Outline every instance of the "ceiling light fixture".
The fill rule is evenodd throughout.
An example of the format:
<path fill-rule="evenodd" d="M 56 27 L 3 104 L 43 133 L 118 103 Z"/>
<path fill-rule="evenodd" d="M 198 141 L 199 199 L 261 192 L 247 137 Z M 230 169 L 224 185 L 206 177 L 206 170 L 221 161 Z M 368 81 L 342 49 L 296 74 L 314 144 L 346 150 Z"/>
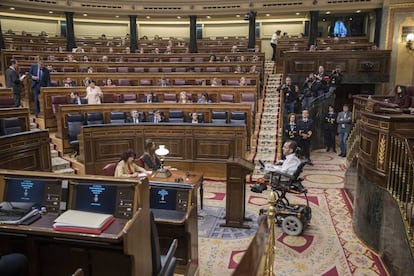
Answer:
<path fill-rule="evenodd" d="M 52 11 L 47 12 L 50 14 L 51 14 L 55 13 Z"/>
<path fill-rule="evenodd" d="M 327 11 L 326 14 L 331 14 L 331 12 L 329 11 Z"/>
<path fill-rule="evenodd" d="M 361 11 L 362 10 L 357 10 L 356 13 L 360 13 Z"/>
<path fill-rule="evenodd" d="M 269 15 L 271 14 L 266 14 L 267 17 L 271 16 Z"/>
<path fill-rule="evenodd" d="M 299 11 L 298 13 L 297 11 L 296 15 L 300 15 Z"/>
<path fill-rule="evenodd" d="M 207 15 L 206 17 L 207 19 L 211 19 L 211 16 Z"/>
<path fill-rule="evenodd" d="M 15 8 L 13 7 L 8 8 L 11 10 L 15 10 Z"/>
<path fill-rule="evenodd" d="M 239 18 L 240 16 L 240 14 L 237 14 L 236 17 Z"/>
<path fill-rule="evenodd" d="M 146 16 L 146 19 L 150 19 L 151 17 L 150 16 Z"/>
<path fill-rule="evenodd" d="M 181 16 L 177 16 L 177 19 L 181 19 Z"/>
<path fill-rule="evenodd" d="M 115 18 L 119 18 L 119 15 L 116 15 Z"/>
<path fill-rule="evenodd" d="M 83 14 L 84 18 L 85 17 L 89 15 L 86 13 Z"/>

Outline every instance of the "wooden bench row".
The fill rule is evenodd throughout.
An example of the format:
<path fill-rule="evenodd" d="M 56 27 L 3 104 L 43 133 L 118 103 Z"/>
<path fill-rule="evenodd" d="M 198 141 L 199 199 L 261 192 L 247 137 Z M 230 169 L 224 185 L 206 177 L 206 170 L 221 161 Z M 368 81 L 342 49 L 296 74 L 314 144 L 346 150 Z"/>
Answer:
<path fill-rule="evenodd" d="M 56 137 L 62 139 L 63 144 L 62 147 L 65 153 L 72 151 L 69 143 L 67 117 L 68 113 L 75 114 L 83 114 L 99 112 L 103 114 L 104 122 L 109 124 L 110 112 L 121 112 L 130 113 L 131 110 L 137 110 L 146 114 L 152 112 L 156 109 L 168 116 L 169 111 L 174 110 L 180 110 L 187 114 L 195 112 L 204 114 L 204 121 L 207 123 L 211 122 L 211 117 L 212 111 L 224 111 L 228 113 L 233 112 L 244 112 L 246 115 L 246 123 L 245 127 L 248 138 L 246 142 L 248 150 L 250 146 L 250 139 L 253 127 L 253 119 L 251 110 L 249 105 L 243 104 L 184 104 L 180 105 L 174 104 L 138 104 L 117 104 L 86 105 L 60 105 L 57 115 L 57 130 Z M 168 122 L 160 128 L 165 129 L 169 129 Z"/>
<path fill-rule="evenodd" d="M 177 72 L 181 73 L 186 72 L 233 72 L 237 71 L 239 66 L 242 68 L 243 72 L 249 72 L 253 65 L 256 72 L 263 72 L 263 62 L 217 62 L 211 63 L 207 61 L 197 62 L 128 62 L 124 61 L 116 62 L 81 62 L 49 61 L 45 61 L 45 64 L 53 66 L 53 72 L 81 72 L 86 73 L 90 66 L 94 72 L 123 73 L 156 73 L 161 72 L 166 73 Z M 36 62 L 32 60 L 18 60 L 20 74 L 28 71 L 31 65 Z"/>
<path fill-rule="evenodd" d="M 68 59 L 68 55 L 72 56 L 74 60 L 80 61 L 84 61 L 84 56 L 88 57 L 89 61 L 93 61 L 97 62 L 102 61 L 103 56 L 107 57 L 109 62 L 119 62 L 121 59 L 125 62 L 185 62 L 189 63 L 194 62 L 201 62 L 208 61 L 212 55 L 208 53 L 189 53 L 185 54 L 179 53 L 175 53 L 167 55 L 161 54 L 155 54 L 147 53 L 143 54 L 135 53 L 128 54 L 110 53 L 103 54 L 93 53 L 77 53 L 61 52 L 39 51 L 14 51 L 5 49 L 1 49 L 1 54 L 3 63 L 3 68 L 6 68 L 8 61 L 13 58 L 20 61 L 27 60 L 35 61 L 39 57 L 46 61 L 64 61 Z M 236 61 L 246 62 L 252 60 L 255 55 L 259 61 L 264 61 L 264 53 L 254 53 L 246 52 L 244 53 L 220 53 L 214 54 L 219 60 L 223 61 L 226 57 L 233 62 Z"/>
<path fill-rule="evenodd" d="M 30 43 L 31 41 L 34 43 L 40 43 L 57 44 L 62 46 L 66 45 L 66 37 L 55 37 L 49 36 L 45 37 L 34 35 L 29 34 L 25 36 L 21 35 L 17 35 L 3 34 L 4 38 L 6 42 L 21 42 Z M 197 40 L 197 45 L 247 45 L 248 41 L 247 37 L 217 37 L 214 39 L 206 38 Z M 116 45 L 120 44 L 123 40 L 129 42 L 129 38 L 123 38 L 119 36 L 105 39 L 99 37 L 95 38 L 89 37 L 76 37 L 75 39 L 77 44 L 88 44 L 101 45 L 106 44 L 109 40 Z M 162 39 L 153 39 L 139 39 L 137 42 L 139 46 L 153 45 L 154 46 L 163 45 L 167 45 L 171 40 L 174 46 L 184 43 L 188 43 L 190 41 L 187 39 L 166 38 Z M 255 40 L 260 44 L 260 38 Z"/>
<path fill-rule="evenodd" d="M 53 44 L 54 43 L 41 44 L 22 42 L 6 42 L 6 49 L 14 50 L 31 51 L 47 51 L 58 52 L 64 50 L 66 47 L 66 45 Z M 247 45 L 239 45 L 235 51 L 232 45 L 199 45 L 197 48 L 197 52 L 202 53 L 221 53 L 225 52 L 229 53 L 233 52 L 249 52 Z M 115 45 L 111 46 L 103 45 L 83 45 L 82 47 L 86 53 L 92 52 L 105 53 L 122 53 L 126 54 L 130 52 L 129 43 L 124 45 Z M 146 45 L 147 46 L 139 45 L 145 53 L 150 53 L 158 51 L 158 54 L 164 54 L 167 50 L 166 46 L 162 46 Z M 171 53 L 188 53 L 189 51 L 188 47 L 182 46 L 175 46 L 170 49 Z M 140 50 L 139 48 L 137 54 Z"/>
<path fill-rule="evenodd" d="M 159 103 L 171 102 L 174 97 L 177 101 L 180 92 L 185 91 L 189 97 L 190 94 L 193 102 L 197 102 L 198 97 L 203 93 L 207 93 L 213 104 L 221 102 L 228 103 L 244 103 L 249 105 L 253 113 L 257 111 L 257 104 L 260 98 L 255 87 L 251 86 L 241 87 L 236 87 L 224 86 L 220 87 L 204 86 L 170 86 L 166 87 L 158 86 L 145 87 L 142 86 L 138 87 L 102 87 L 104 103 L 145 103 L 145 94 L 152 93 Z M 38 120 L 41 127 L 53 129 L 57 127 L 55 114 L 58 110 L 57 106 L 61 104 L 66 104 L 70 102 L 70 92 L 77 91 L 81 97 L 86 97 L 86 89 L 83 87 L 49 87 L 47 88 L 42 88 L 39 98 L 40 104 L 40 112 Z"/>

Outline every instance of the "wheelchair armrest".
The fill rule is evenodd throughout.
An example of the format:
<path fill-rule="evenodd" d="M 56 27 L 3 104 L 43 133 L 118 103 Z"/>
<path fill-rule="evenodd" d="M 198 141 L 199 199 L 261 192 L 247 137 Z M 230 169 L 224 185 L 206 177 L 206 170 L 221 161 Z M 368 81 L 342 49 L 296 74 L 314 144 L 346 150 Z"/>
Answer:
<path fill-rule="evenodd" d="M 291 175 L 286 173 L 280 172 L 273 172 L 273 177 L 278 176 L 279 176 L 279 178 L 282 176 L 288 178 L 290 180 L 295 180 L 294 176 Z"/>

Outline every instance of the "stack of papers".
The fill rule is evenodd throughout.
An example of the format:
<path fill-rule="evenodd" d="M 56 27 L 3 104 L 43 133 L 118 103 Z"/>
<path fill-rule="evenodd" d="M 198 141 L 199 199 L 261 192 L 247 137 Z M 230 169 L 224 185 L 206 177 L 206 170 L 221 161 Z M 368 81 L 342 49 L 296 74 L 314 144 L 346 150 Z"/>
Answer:
<path fill-rule="evenodd" d="M 61 231 L 65 231 L 83 233 L 97 234 L 101 234 L 106 228 L 108 228 L 115 219 L 112 214 L 101 214 L 97 213 L 74 210 L 67 210 L 54 221 L 55 222 L 53 226 L 54 230 Z"/>
<path fill-rule="evenodd" d="M 0 223 L 7 224 L 21 224 L 30 219 L 34 217 L 39 216 L 39 210 L 34 207 L 35 203 L 31 202 L 2 202 L 0 205 Z"/>

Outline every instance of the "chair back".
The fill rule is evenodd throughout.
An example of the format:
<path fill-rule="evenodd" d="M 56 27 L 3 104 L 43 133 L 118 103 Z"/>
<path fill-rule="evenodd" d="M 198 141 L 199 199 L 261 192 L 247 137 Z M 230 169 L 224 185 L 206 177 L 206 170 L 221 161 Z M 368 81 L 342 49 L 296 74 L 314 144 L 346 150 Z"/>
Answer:
<path fill-rule="evenodd" d="M 63 104 L 67 104 L 68 103 L 67 98 L 66 96 L 52 96 L 51 99 L 52 105 L 52 109 L 54 116 L 58 111 L 59 105 Z"/>
<path fill-rule="evenodd" d="M 164 93 L 164 103 L 176 103 L 177 101 L 177 97 L 175 93 Z"/>
<path fill-rule="evenodd" d="M 225 111 L 212 111 L 212 123 L 227 123 L 227 112 Z"/>
<path fill-rule="evenodd" d="M 15 106 L 14 99 L 11 97 L 0 97 L 0 108 L 4 108 L 13 107 Z"/>
<path fill-rule="evenodd" d="M 223 102 L 233 103 L 234 101 L 234 95 L 230 94 L 221 94 L 220 97 L 220 101 Z"/>
<path fill-rule="evenodd" d="M 125 121 L 126 117 L 124 112 L 110 112 L 110 124 L 121 124 L 125 123 Z"/>
<path fill-rule="evenodd" d="M 86 120 L 87 125 L 90 125 L 103 124 L 103 114 L 100 112 L 96 112 L 92 113 L 87 113 Z"/>
<path fill-rule="evenodd" d="M 124 101 L 124 103 L 136 103 L 137 101 L 137 95 L 135 94 L 125 94 L 123 95 Z"/>
<path fill-rule="evenodd" d="M 115 175 L 115 171 L 117 164 L 118 163 L 108 163 L 110 164 L 106 164 L 103 168 L 102 171 L 103 175 L 108 176 L 113 176 Z"/>
<path fill-rule="evenodd" d="M 1 135 L 7 135 L 16 133 L 21 132 L 23 131 L 19 118 L 15 117 L 10 117 L 12 118 L 6 118 L 0 119 L 0 125 Z"/>
<path fill-rule="evenodd" d="M 230 117 L 230 123 L 233 124 L 246 124 L 246 112 L 231 112 Z"/>
<path fill-rule="evenodd" d="M 84 124 L 84 118 L 83 114 L 76 114 L 70 113 L 68 114 L 67 114 L 68 134 L 70 143 L 71 142 L 73 141 L 77 141 L 77 137 L 80 133 L 81 128 Z"/>
<path fill-rule="evenodd" d="M 170 110 L 169 113 L 169 122 L 184 122 L 184 112 L 181 110 Z"/>
<path fill-rule="evenodd" d="M 293 175 L 293 179 L 297 179 L 299 177 L 303 170 L 304 166 L 308 163 L 307 161 L 303 161 L 303 163 L 302 161 Z"/>
<path fill-rule="evenodd" d="M 131 86 L 131 83 L 129 79 L 119 79 L 118 85 L 121 86 Z"/>

